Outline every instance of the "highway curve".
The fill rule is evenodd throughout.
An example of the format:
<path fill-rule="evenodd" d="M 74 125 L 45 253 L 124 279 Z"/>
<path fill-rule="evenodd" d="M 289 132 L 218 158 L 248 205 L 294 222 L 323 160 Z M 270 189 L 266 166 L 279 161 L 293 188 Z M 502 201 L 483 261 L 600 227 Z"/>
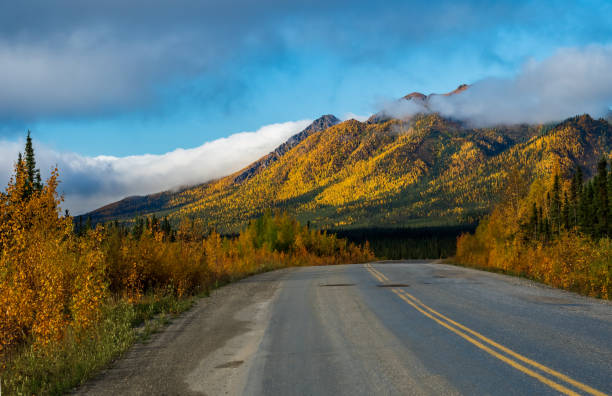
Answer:
<path fill-rule="evenodd" d="M 612 394 L 612 303 L 553 289 L 522 279 L 442 264 L 416 261 L 287 269 L 254 276 L 219 289 L 146 343 L 137 345 L 107 370 L 78 390 L 74 394 L 163 395 L 441 395 L 599 395 Z"/>

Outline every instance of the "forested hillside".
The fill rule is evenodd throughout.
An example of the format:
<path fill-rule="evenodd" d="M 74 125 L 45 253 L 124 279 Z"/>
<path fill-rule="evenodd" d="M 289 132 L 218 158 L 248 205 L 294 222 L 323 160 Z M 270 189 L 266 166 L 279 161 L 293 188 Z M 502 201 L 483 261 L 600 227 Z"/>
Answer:
<path fill-rule="evenodd" d="M 267 209 L 286 209 L 303 222 L 319 228 L 347 228 L 381 226 L 400 227 L 472 224 L 489 211 L 497 201 L 511 167 L 520 167 L 530 179 L 549 173 L 557 165 L 562 173 L 580 164 L 588 177 L 600 156 L 609 155 L 612 145 L 611 125 L 604 119 L 595 120 L 587 115 L 574 117 L 554 125 L 520 125 L 490 128 L 471 128 L 462 123 L 430 114 L 415 116 L 409 120 L 394 119 L 380 122 L 349 120 L 312 133 L 289 149 L 274 154 L 274 160 L 261 165 L 261 161 L 225 178 L 176 192 L 167 192 L 145 197 L 132 197 L 88 214 L 94 222 L 116 219 L 130 220 L 139 215 L 155 213 L 159 216 L 168 215 L 173 224 L 186 217 L 199 219 L 210 227 L 225 233 L 235 232 Z"/>
<path fill-rule="evenodd" d="M 597 164 L 597 173 L 586 182 L 582 170 L 579 166 L 572 172 L 564 172 L 559 168 L 554 169 L 548 177 L 539 178 L 529 183 L 521 170 L 515 169 L 505 191 L 503 201 L 479 225 L 474 234 L 464 234 L 458 239 L 456 260 L 460 264 L 525 276 L 557 287 L 607 299 L 611 298 L 612 278 L 612 181 L 612 171 L 603 157 Z"/>

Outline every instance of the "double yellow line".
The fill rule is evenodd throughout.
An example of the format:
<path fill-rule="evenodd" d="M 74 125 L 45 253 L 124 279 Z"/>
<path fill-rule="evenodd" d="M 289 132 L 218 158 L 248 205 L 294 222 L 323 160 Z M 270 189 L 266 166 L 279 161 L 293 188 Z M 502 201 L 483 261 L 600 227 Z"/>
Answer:
<path fill-rule="evenodd" d="M 402 289 L 393 288 L 390 290 L 408 304 L 427 317 L 463 338 L 477 347 L 518 370 L 536 379 L 561 393 L 568 395 L 581 395 L 565 385 L 570 385 L 591 395 L 606 396 L 606 394 L 554 370 L 522 355 L 453 320 L 433 309 Z M 388 278 L 370 264 L 365 264 L 366 269 L 381 283 L 389 282 Z M 537 369 L 566 383 L 562 384 L 546 377 L 533 369 Z"/>

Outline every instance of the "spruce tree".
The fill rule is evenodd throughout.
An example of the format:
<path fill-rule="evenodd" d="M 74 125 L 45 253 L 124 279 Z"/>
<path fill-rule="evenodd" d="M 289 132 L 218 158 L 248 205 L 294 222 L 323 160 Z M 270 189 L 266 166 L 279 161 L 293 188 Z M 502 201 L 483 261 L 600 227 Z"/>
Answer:
<path fill-rule="evenodd" d="M 570 205 L 568 196 L 567 192 L 564 192 L 564 197 L 562 211 L 562 222 L 565 229 L 568 230 L 570 229 Z"/>
<path fill-rule="evenodd" d="M 545 218 L 543 224 L 543 230 L 544 238 L 546 241 L 550 240 L 551 235 L 550 228 L 550 223 L 548 218 Z"/>
<path fill-rule="evenodd" d="M 608 185 L 607 161 L 604 157 L 599 162 L 597 168 L 597 174 L 594 180 L 595 195 L 594 206 L 595 211 L 594 212 L 596 220 L 596 228 L 595 230 L 596 236 L 602 236 L 607 235 L 608 230 L 609 214 Z"/>
<path fill-rule="evenodd" d="M 154 213 L 151 219 L 151 227 L 150 229 L 152 233 L 155 233 L 159 231 L 159 220 L 156 216 Z"/>
<path fill-rule="evenodd" d="M 550 198 L 550 215 L 552 231 L 555 233 L 560 233 L 561 226 L 562 222 L 561 213 L 561 199 L 560 182 L 560 178 L 559 174 L 555 174 L 554 179 L 552 191 Z"/>
<path fill-rule="evenodd" d="M 164 233 L 165 234 L 169 236 L 171 234 L 172 230 L 170 223 L 167 217 L 168 216 L 164 217 L 162 222 L 161 225 L 161 229 Z"/>
<path fill-rule="evenodd" d="M 24 165 L 22 154 L 20 151 L 18 154 L 15 179 L 17 179 L 19 178 L 19 174 L 23 171 Z"/>
<path fill-rule="evenodd" d="M 40 170 L 36 168 L 36 163 L 32 140 L 31 133 L 28 129 L 25 148 L 24 155 L 25 153 L 25 164 L 27 175 L 27 194 L 28 198 L 33 193 L 42 190 L 42 184 L 40 174 Z"/>
<path fill-rule="evenodd" d="M 588 191 L 588 183 L 582 187 L 580 196 L 579 201 L 579 227 L 581 231 L 588 234 L 589 232 L 588 227 L 590 220 L 590 216 L 589 209 L 590 207 Z"/>
<path fill-rule="evenodd" d="M 587 211 L 586 210 L 585 225 L 586 233 L 594 237 L 596 233 L 595 222 L 596 211 L 595 192 L 595 188 L 592 180 L 587 183 L 586 205 Z"/>
<path fill-rule="evenodd" d="M 581 167 L 577 165 L 572 181 L 570 191 L 571 213 L 571 224 L 573 228 L 579 225 L 579 221 L 580 201 L 583 184 L 583 176 Z"/>
<path fill-rule="evenodd" d="M 134 225 L 132 229 L 132 237 L 137 240 L 140 239 L 144 229 L 144 221 L 141 217 L 137 217 L 135 220 Z"/>
<path fill-rule="evenodd" d="M 608 210 L 608 235 L 612 235 L 612 162 L 611 160 L 610 167 L 611 168 L 608 174 L 608 199 L 609 203 Z"/>
<path fill-rule="evenodd" d="M 542 205 L 539 207 L 538 216 L 538 239 L 542 239 L 545 235 L 545 218 Z"/>
<path fill-rule="evenodd" d="M 539 238 L 538 237 L 538 228 L 539 222 L 538 209 L 536 204 L 534 201 L 532 208 L 532 213 L 530 219 L 530 227 L 535 239 Z"/>

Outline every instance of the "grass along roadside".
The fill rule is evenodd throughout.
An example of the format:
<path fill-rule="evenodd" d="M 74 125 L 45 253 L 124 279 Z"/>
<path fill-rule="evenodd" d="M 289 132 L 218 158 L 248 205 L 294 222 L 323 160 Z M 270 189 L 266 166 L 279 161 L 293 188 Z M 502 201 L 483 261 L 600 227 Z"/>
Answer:
<path fill-rule="evenodd" d="M 150 294 L 143 297 L 138 303 L 132 304 L 123 299 L 109 300 L 103 307 L 102 319 L 97 325 L 80 334 L 68 332 L 62 340 L 42 347 L 28 343 L 5 358 L 2 373 L 2 390 L 4 395 L 59 395 L 81 384 L 122 355 L 135 343 L 148 341 L 151 335 L 170 323 L 173 318 L 191 308 L 199 297 L 203 297 L 208 294 L 181 298 L 171 295 Z"/>

